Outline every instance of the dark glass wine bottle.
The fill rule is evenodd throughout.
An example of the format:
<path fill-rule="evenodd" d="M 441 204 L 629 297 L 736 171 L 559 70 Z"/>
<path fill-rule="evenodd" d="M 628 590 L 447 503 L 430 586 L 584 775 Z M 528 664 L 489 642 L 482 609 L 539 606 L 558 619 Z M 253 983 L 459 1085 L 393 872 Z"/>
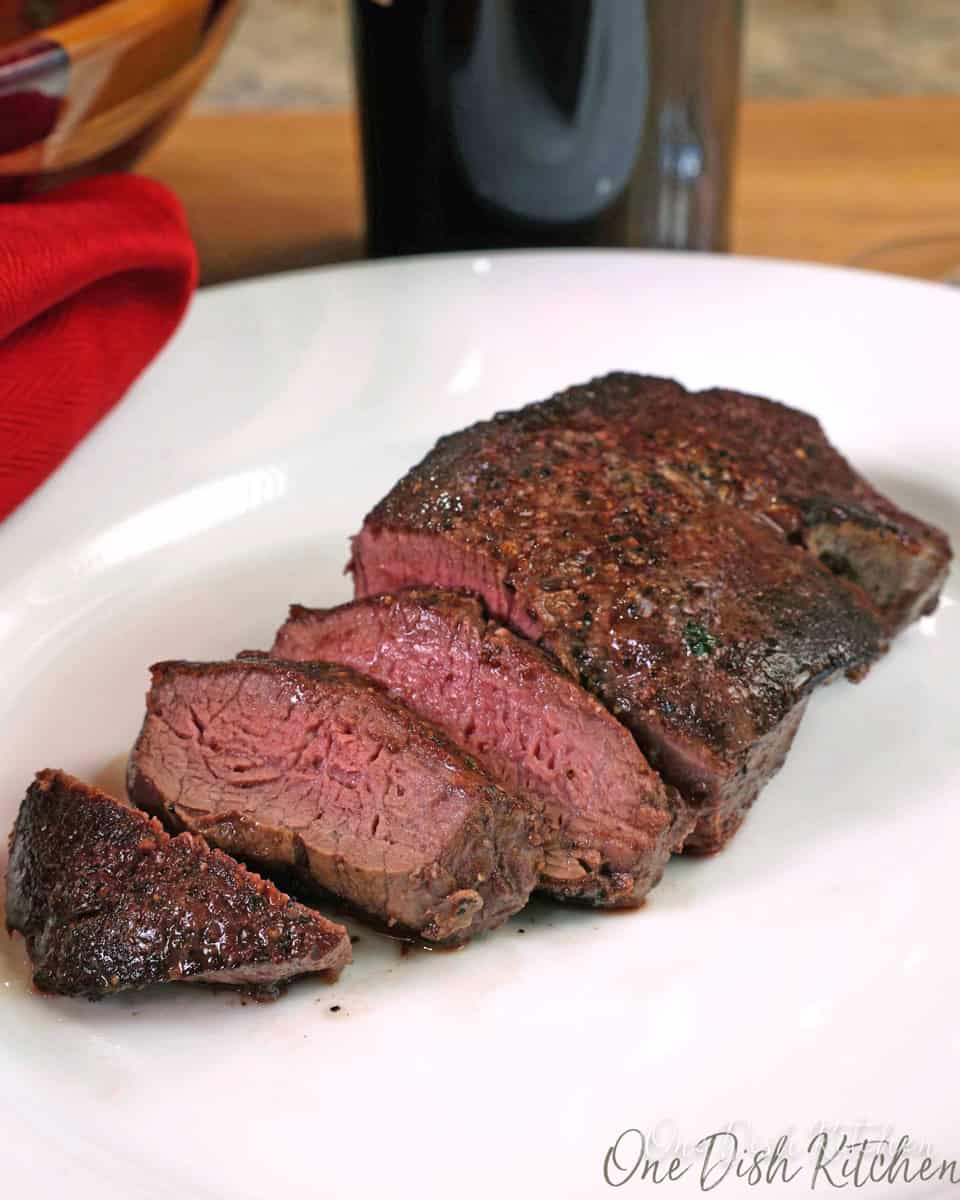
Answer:
<path fill-rule="evenodd" d="M 376 256 L 447 250 L 542 246 L 649 246 L 723 250 L 727 243 L 731 158 L 739 85 L 741 0 L 391 0 L 354 0 L 354 39 L 361 113 L 369 254 Z"/>

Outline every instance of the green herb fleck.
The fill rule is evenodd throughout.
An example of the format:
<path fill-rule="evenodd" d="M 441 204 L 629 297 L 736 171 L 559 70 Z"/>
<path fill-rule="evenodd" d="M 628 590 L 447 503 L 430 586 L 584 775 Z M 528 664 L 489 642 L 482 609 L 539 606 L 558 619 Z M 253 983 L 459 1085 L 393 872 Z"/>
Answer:
<path fill-rule="evenodd" d="M 715 640 L 702 624 L 691 620 L 685 626 L 683 636 L 689 652 L 696 657 L 709 656 L 715 647 Z"/>

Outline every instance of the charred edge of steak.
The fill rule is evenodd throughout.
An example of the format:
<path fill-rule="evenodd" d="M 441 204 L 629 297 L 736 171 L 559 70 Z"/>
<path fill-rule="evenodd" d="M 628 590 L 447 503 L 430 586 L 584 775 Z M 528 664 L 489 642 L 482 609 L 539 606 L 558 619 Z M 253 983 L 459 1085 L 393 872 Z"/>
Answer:
<path fill-rule="evenodd" d="M 684 844 L 683 851 L 693 855 L 713 854 L 722 849 L 738 830 L 761 790 L 783 765 L 800 725 L 808 701 L 804 700 L 774 729 L 754 745 L 738 774 L 715 803 L 702 813 L 693 832 Z"/>
<path fill-rule="evenodd" d="M 582 387 L 572 387 L 544 403 L 546 419 L 559 418 L 581 428 L 616 424 L 627 444 L 655 447 L 665 460 L 725 501 L 765 517 L 861 594 L 871 609 L 878 608 L 887 633 L 892 635 L 917 618 L 934 610 L 953 555 L 944 531 L 898 507 L 854 469 L 829 441 L 819 421 L 812 415 L 763 397 L 718 387 L 692 393 L 673 380 L 615 371 Z"/>
<path fill-rule="evenodd" d="M 62 772 L 41 771 L 23 799 L 10 839 L 11 854 L 7 880 L 7 926 L 23 934 L 35 970 L 34 983 L 42 991 L 95 999 L 117 991 L 170 981 L 201 982 L 239 987 L 261 998 L 273 998 L 282 984 L 307 973 L 336 974 L 352 958 L 348 931 L 291 899 L 235 861 L 189 833 L 173 838 L 153 819 Z"/>
<path fill-rule="evenodd" d="M 803 526 L 789 535 L 791 541 L 804 547 L 832 572 L 863 590 L 876 606 L 886 629 L 891 636 L 920 618 L 936 611 L 940 594 L 948 576 L 952 553 L 944 535 L 930 526 L 930 539 L 905 538 L 900 527 L 854 505 L 842 505 L 823 496 L 796 502 L 797 511 L 802 514 Z"/>
<path fill-rule="evenodd" d="M 347 668 L 330 664 L 282 662 L 258 656 L 220 664 L 167 663 L 154 666 L 146 718 L 131 758 L 128 784 L 132 797 L 175 827 L 182 826 L 268 871 L 291 870 L 395 929 L 407 930 L 429 940 L 457 943 L 503 922 L 528 900 L 542 856 L 538 825 L 528 807 L 502 792 L 437 728 L 417 718 L 372 681 Z"/>
<path fill-rule="evenodd" d="M 676 790 L 665 786 L 649 766 L 629 733 L 553 659 L 487 616 L 481 598 L 469 592 L 437 588 L 415 588 L 319 611 L 292 605 L 289 618 L 277 634 L 271 654 L 288 659 L 338 661 L 372 676 L 420 715 L 441 725 L 453 739 L 468 750 L 504 790 L 521 796 L 543 811 L 547 845 L 539 888 L 562 899 L 604 906 L 635 906 L 660 878 L 666 861 L 693 826 L 693 819 Z"/>

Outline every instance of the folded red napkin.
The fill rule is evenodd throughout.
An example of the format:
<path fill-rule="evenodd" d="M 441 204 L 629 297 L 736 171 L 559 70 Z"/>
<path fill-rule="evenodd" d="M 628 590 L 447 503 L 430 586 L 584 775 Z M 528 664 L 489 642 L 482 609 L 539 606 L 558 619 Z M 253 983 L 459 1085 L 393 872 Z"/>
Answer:
<path fill-rule="evenodd" d="M 112 408 L 173 333 L 196 285 L 196 255 L 179 201 L 159 183 L 135 176 L 119 175 L 80 181 L 24 203 L 0 204 L 0 520 L 7 515 L 59 465 L 81 438 Z"/>

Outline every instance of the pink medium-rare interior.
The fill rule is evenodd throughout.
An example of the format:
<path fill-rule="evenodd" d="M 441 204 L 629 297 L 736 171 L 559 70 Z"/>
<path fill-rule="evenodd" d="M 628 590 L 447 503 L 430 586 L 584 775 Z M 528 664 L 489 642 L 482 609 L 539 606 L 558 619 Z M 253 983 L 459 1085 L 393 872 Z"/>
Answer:
<path fill-rule="evenodd" d="M 601 846 L 611 869 L 629 871 L 635 867 L 638 854 L 658 840 L 669 823 L 662 785 L 646 763 L 631 736 L 586 693 L 547 662 L 541 652 L 504 629 L 489 628 L 474 600 L 476 619 L 455 620 L 444 609 L 401 594 L 388 603 L 376 600 L 293 618 L 279 633 L 272 652 L 275 656 L 341 662 L 375 678 L 422 715 L 439 724 L 476 757 L 504 790 L 540 798 L 556 830 L 575 843 Z"/>
<path fill-rule="evenodd" d="M 404 727 L 381 706 L 371 708 L 367 695 L 339 687 L 308 695 L 292 680 L 246 672 L 241 665 L 217 677 L 170 676 L 160 683 L 139 751 L 159 789 L 181 797 L 179 803 L 189 809 L 193 790 L 203 797 L 203 811 L 238 813 L 267 826 L 278 826 L 302 834 L 307 840 L 338 844 L 381 864 L 432 857 L 468 815 L 469 799 L 457 786 L 455 760 L 443 770 L 425 770 L 424 758 Z"/>
<path fill-rule="evenodd" d="M 366 526 L 353 538 L 351 564 L 356 596 L 360 598 L 420 585 L 469 590 L 482 598 L 489 612 L 526 637 L 536 640 L 544 633 L 543 626 L 536 614 L 526 608 L 518 594 L 506 585 L 503 571 L 490 555 L 470 552 L 460 545 L 433 535 L 406 531 L 398 533 Z"/>

